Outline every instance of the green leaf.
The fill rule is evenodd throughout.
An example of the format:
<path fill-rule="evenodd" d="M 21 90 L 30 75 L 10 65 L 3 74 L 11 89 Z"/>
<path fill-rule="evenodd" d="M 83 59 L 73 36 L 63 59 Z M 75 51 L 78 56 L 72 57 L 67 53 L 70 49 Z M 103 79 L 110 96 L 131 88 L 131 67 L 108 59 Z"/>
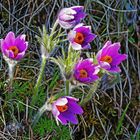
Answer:
<path fill-rule="evenodd" d="M 52 138 L 52 140 L 57 140 L 55 139 L 64 140 L 70 140 L 70 133 L 68 128 L 67 127 L 60 124 L 60 126 L 57 126 L 55 121 L 53 120 L 51 120 L 45 117 L 43 117 L 43 119 L 42 117 L 34 128 L 33 131 L 34 129 L 35 134 L 39 135 L 40 137 L 44 137 L 46 135 L 50 133 L 53 133 L 54 134 Z"/>
<path fill-rule="evenodd" d="M 124 119 L 127 111 L 130 104 L 130 102 L 129 102 L 126 107 L 118 123 L 116 131 L 116 135 L 118 135 L 120 133 Z"/>

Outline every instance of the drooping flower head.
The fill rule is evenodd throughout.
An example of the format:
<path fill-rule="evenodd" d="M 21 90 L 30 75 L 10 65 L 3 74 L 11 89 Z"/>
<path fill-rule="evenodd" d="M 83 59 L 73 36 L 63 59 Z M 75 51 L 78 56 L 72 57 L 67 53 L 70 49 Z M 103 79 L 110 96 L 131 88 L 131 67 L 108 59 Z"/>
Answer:
<path fill-rule="evenodd" d="M 1 48 L 3 55 L 7 57 L 8 58 L 13 59 L 11 60 L 15 60 L 17 61 L 23 58 L 25 54 L 25 50 L 26 51 L 28 46 L 28 42 L 25 41 L 25 35 L 23 34 L 24 35 L 20 35 L 15 38 L 15 36 L 13 32 L 9 32 L 5 38 L 6 39 L 1 39 L 0 44 L 1 42 Z"/>
<path fill-rule="evenodd" d="M 120 72 L 121 72 L 121 70 L 118 65 L 124 60 L 128 57 L 127 56 L 126 54 L 121 54 L 118 52 L 120 48 L 120 46 L 121 46 L 119 42 L 115 43 L 112 44 L 111 41 L 107 41 L 101 50 L 98 52 L 96 57 L 97 57 L 98 62 L 101 67 L 102 68 L 108 71 L 113 73 Z"/>
<path fill-rule="evenodd" d="M 78 122 L 76 115 L 77 114 L 82 114 L 83 112 L 82 108 L 77 104 L 78 99 L 77 99 L 73 97 L 67 96 L 63 96 L 65 97 L 62 97 L 56 100 L 52 105 L 52 112 L 54 116 L 57 119 L 55 120 L 59 120 L 63 125 L 65 125 L 69 122 L 74 123 L 72 124 L 77 124 Z"/>
<path fill-rule="evenodd" d="M 74 77 L 77 81 L 88 84 L 88 83 L 92 83 L 93 82 L 99 78 L 98 73 L 100 70 L 98 66 L 93 64 L 93 60 L 89 58 L 88 59 L 82 60 L 79 61 L 76 65 L 74 69 Z"/>
<path fill-rule="evenodd" d="M 86 49 L 90 49 L 91 47 L 89 43 L 93 41 L 95 39 L 96 35 L 92 33 L 91 32 L 91 27 L 89 26 L 83 26 L 83 24 L 82 23 L 78 24 L 78 25 L 74 27 L 74 29 L 70 31 L 68 35 L 68 39 L 70 42 L 73 48 L 73 49 L 77 50 Z"/>
<path fill-rule="evenodd" d="M 69 29 L 74 27 L 76 24 L 80 23 L 81 19 L 83 19 L 86 15 L 84 11 L 83 12 L 84 8 L 83 6 L 74 6 L 69 8 L 64 8 L 59 12 L 58 17 L 58 21 L 60 25 L 61 26 L 65 29 Z"/>

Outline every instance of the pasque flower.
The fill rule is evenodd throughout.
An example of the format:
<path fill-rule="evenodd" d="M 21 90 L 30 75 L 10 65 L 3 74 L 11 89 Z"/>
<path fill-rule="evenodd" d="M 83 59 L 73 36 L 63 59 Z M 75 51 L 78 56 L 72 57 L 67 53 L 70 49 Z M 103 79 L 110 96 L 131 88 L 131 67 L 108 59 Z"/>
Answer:
<path fill-rule="evenodd" d="M 98 65 L 94 65 L 93 62 L 94 61 L 90 58 L 84 60 L 80 60 L 75 66 L 74 71 L 74 77 L 77 81 L 88 84 L 89 83 L 93 82 L 99 78 L 98 73 L 100 70 Z"/>
<path fill-rule="evenodd" d="M 65 125 L 69 122 L 74 123 L 72 124 L 77 124 L 78 122 L 76 115 L 77 114 L 82 114 L 83 112 L 82 108 L 77 104 L 78 99 L 77 99 L 73 97 L 67 96 L 62 97 L 60 98 L 55 101 L 54 102 L 52 105 L 52 112 L 54 116 L 57 119 L 55 120 L 59 120 L 63 125 Z"/>
<path fill-rule="evenodd" d="M 112 44 L 111 41 L 107 41 L 103 47 L 97 54 L 97 57 L 96 55 L 99 64 L 101 68 L 105 69 L 106 70 L 113 73 L 120 72 L 121 72 L 121 70 L 118 65 L 124 60 L 128 57 L 127 56 L 126 54 L 121 54 L 118 52 L 120 48 L 120 46 L 121 46 L 119 42 L 115 43 Z"/>
<path fill-rule="evenodd" d="M 16 37 L 15 36 L 13 32 L 9 32 L 5 38 L 6 39 L 1 39 L 1 48 L 3 55 L 7 57 L 8 58 L 12 59 L 13 60 L 18 60 L 22 59 L 25 54 L 25 50 L 26 51 L 28 46 L 28 42 L 25 41 L 25 35 L 23 34 Z"/>
<path fill-rule="evenodd" d="M 83 6 L 75 6 L 68 8 L 64 8 L 59 12 L 58 17 L 58 21 L 61 26 L 65 29 L 68 29 L 74 27 L 76 24 L 80 23 L 81 19 L 83 19 L 86 15 L 84 11 L 83 12 L 84 8 Z"/>
<path fill-rule="evenodd" d="M 89 26 L 84 26 L 83 23 L 82 23 L 78 24 L 78 25 L 74 27 L 74 29 L 70 31 L 68 35 L 68 39 L 70 42 L 73 48 L 73 49 L 77 50 L 86 49 L 90 49 L 91 47 L 89 43 L 95 39 L 96 35 L 92 33 L 91 32 L 91 27 Z"/>

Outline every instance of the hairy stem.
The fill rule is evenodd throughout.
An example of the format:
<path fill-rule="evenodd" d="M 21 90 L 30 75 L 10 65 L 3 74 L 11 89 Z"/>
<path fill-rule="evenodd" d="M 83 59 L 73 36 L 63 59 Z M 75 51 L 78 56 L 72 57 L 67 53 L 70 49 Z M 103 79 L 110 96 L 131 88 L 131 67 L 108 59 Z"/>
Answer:
<path fill-rule="evenodd" d="M 44 72 L 47 59 L 43 54 L 42 56 L 42 61 L 40 70 L 38 78 L 35 86 L 34 91 L 35 92 L 32 98 L 31 105 L 35 105 L 36 101 L 38 98 L 38 93 L 39 89 L 43 76 Z M 31 112 L 32 112 L 32 111 L 31 110 Z"/>
<path fill-rule="evenodd" d="M 35 86 L 35 92 L 37 95 L 39 88 L 39 87 L 41 83 L 44 72 L 45 67 L 47 59 L 43 54 L 42 59 L 42 61 L 40 70 L 39 74 L 36 85 Z"/>
<path fill-rule="evenodd" d="M 71 81 L 67 80 L 65 82 L 65 92 L 66 96 L 70 94 L 70 82 Z"/>
<path fill-rule="evenodd" d="M 35 92 L 37 93 L 42 80 L 42 79 L 44 72 L 45 67 L 47 59 L 49 56 L 42 55 L 42 61 L 40 70 L 39 74 L 36 85 L 35 86 Z M 52 37 L 52 35 L 53 35 L 58 24 L 58 20 L 55 21 L 57 22 L 55 22 L 51 32 L 50 37 Z M 48 45 L 50 45 L 51 39 L 48 40 Z M 47 48 L 47 47 L 46 46 L 46 48 Z"/>
<path fill-rule="evenodd" d="M 42 51 L 42 59 L 41 66 L 38 78 L 34 89 L 35 92 L 32 98 L 32 100 L 31 105 L 35 105 L 36 101 L 38 97 L 38 94 L 39 88 L 41 84 L 45 68 L 47 60 L 49 56 L 48 52 L 47 52 L 48 50 L 42 50 L 44 49 L 46 49 L 50 47 L 51 42 L 51 38 L 52 38 L 54 33 L 55 33 L 56 28 L 58 24 L 58 20 L 55 21 L 57 22 L 55 22 L 49 37 L 48 42 L 46 47 L 44 46 L 41 46 L 41 49 L 43 52 Z M 45 52 L 43 51 L 46 51 L 47 53 L 43 53 Z M 42 48 L 43 47 L 43 49 Z"/>
<path fill-rule="evenodd" d="M 47 100 L 46 102 L 38 111 L 36 115 L 35 115 L 31 125 L 32 125 L 33 128 L 35 125 L 36 125 L 40 118 L 43 114 L 45 111 L 51 111 L 51 106 L 48 102 Z"/>
<path fill-rule="evenodd" d="M 10 91 L 11 91 L 13 83 L 14 73 L 15 64 L 8 63 L 9 69 L 9 85 Z"/>

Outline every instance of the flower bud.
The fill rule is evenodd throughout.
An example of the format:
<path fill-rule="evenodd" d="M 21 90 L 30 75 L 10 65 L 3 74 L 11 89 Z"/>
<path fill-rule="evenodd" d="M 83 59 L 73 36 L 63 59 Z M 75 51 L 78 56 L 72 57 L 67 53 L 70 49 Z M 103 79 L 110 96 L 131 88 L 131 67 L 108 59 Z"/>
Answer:
<path fill-rule="evenodd" d="M 68 29 L 73 27 L 79 23 L 80 23 L 81 19 L 83 19 L 86 15 L 84 11 L 83 12 L 84 8 L 83 6 L 74 6 L 69 8 L 64 8 L 59 12 L 58 17 L 58 21 L 61 27 L 62 26 L 64 29 Z"/>

